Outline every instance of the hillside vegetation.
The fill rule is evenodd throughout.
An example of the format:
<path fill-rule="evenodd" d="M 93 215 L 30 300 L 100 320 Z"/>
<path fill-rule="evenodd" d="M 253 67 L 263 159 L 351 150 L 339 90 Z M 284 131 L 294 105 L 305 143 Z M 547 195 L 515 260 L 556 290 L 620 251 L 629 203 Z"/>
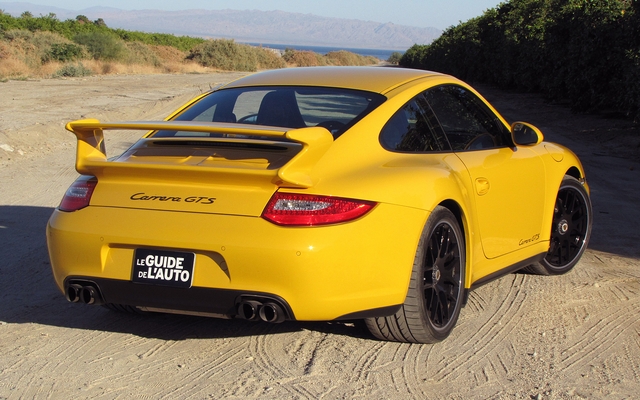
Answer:
<path fill-rule="evenodd" d="M 314 52 L 314 61 L 310 63 L 306 53 L 288 49 L 286 58 L 270 49 L 239 44 L 232 40 L 207 40 L 193 37 L 112 29 L 101 19 L 90 21 L 86 16 L 80 15 L 73 19 L 61 21 L 53 14 L 37 17 L 26 11 L 18 18 L 0 11 L 0 80 L 46 77 L 81 76 L 96 74 L 124 73 L 191 72 L 203 72 L 208 70 L 245 71 L 280 68 L 289 66 L 328 65 L 364 65 L 378 63 L 377 59 L 340 51 L 323 56 Z"/>
<path fill-rule="evenodd" d="M 429 45 L 413 45 L 399 61 L 402 66 L 439 71 L 454 75 L 466 81 L 492 84 L 500 87 L 542 92 L 550 99 L 569 103 L 575 111 L 594 111 L 622 113 L 640 122 L 640 0 L 510 0 L 476 18 L 449 28 L 435 41 Z"/>

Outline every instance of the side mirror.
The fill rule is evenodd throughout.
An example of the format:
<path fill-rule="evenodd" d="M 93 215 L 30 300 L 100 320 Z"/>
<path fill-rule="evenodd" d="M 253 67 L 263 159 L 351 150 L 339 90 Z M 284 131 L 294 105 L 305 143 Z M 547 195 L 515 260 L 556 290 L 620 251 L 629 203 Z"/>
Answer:
<path fill-rule="evenodd" d="M 511 126 L 511 134 L 513 142 L 517 145 L 535 145 L 540 144 L 544 140 L 544 136 L 540 130 L 534 126 L 528 123 L 524 122 L 514 122 Z"/>

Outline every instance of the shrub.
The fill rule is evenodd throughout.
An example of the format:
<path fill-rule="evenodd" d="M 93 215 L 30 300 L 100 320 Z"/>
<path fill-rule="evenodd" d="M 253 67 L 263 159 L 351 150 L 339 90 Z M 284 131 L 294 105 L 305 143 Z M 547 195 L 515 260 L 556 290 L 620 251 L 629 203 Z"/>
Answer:
<path fill-rule="evenodd" d="M 112 60 L 112 61 L 125 59 L 126 57 L 127 50 L 122 41 L 122 40 L 111 34 L 105 32 L 95 31 L 94 32 L 82 33 L 75 36 L 73 40 L 77 43 L 86 46 L 86 47 L 93 58 L 97 60 Z"/>
<path fill-rule="evenodd" d="M 59 62 L 67 62 L 76 60 L 82 58 L 83 54 L 83 49 L 79 46 L 75 44 L 71 43 L 54 43 L 42 58 L 42 62 L 58 61 Z"/>
<path fill-rule="evenodd" d="M 326 59 L 329 64 L 339 66 L 361 66 L 377 64 L 378 63 L 378 59 L 374 57 L 370 57 L 360 55 L 350 52 L 343 50 L 328 52 L 325 56 Z"/>
<path fill-rule="evenodd" d="M 286 63 L 280 55 L 280 54 L 273 51 L 269 49 L 259 47 L 254 49 L 257 56 L 258 68 L 263 69 L 277 69 L 286 67 Z"/>
<path fill-rule="evenodd" d="M 156 53 L 147 45 L 143 43 L 139 42 L 132 42 L 130 43 L 126 43 L 127 53 L 127 62 L 131 64 L 136 63 L 156 66 L 160 66 L 162 63 Z"/>
<path fill-rule="evenodd" d="M 322 66 L 327 65 L 327 62 L 323 56 L 317 53 L 309 51 L 301 51 L 290 49 L 286 49 L 282 57 L 287 64 L 296 66 L 301 67 Z"/>
<path fill-rule="evenodd" d="M 393 52 L 389 57 L 387 60 L 387 62 L 393 64 L 397 64 L 399 63 L 401 58 L 402 58 L 402 53 L 398 52 Z"/>
<path fill-rule="evenodd" d="M 89 76 L 93 74 L 93 72 L 82 64 L 80 63 L 75 65 L 73 64 L 69 64 L 65 65 L 57 71 L 54 75 L 54 77 L 78 77 Z"/>
<path fill-rule="evenodd" d="M 623 112 L 640 120 L 640 1 L 618 0 L 511 0 L 489 10 L 481 16 L 445 30 L 441 36 L 429 45 L 415 45 L 404 54 L 400 61 L 402 66 L 435 70 L 454 75 L 465 80 L 492 84 L 505 88 L 540 91 L 553 100 L 568 100 L 575 111 L 607 110 Z"/>
<path fill-rule="evenodd" d="M 187 59 L 195 61 L 204 66 L 229 71 L 256 71 L 258 66 L 258 58 L 255 52 L 247 45 L 238 44 L 231 40 L 218 39 L 220 40 L 209 40 L 191 49 L 190 53 L 187 57 Z"/>

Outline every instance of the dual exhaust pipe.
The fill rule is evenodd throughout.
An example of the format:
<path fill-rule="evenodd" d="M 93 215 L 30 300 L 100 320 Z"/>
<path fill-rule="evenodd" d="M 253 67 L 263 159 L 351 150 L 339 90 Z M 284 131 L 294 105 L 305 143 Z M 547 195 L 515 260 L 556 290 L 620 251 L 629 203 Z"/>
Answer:
<path fill-rule="evenodd" d="M 280 323 L 286 320 L 287 313 L 281 304 L 273 300 L 266 298 L 264 300 L 248 299 L 243 299 L 237 304 L 236 308 L 237 316 L 243 319 L 253 321 L 259 320 L 271 323 Z M 77 282 L 68 284 L 65 291 L 65 296 L 68 301 L 72 303 L 82 303 L 90 305 L 100 305 L 104 304 L 102 296 L 97 286 L 92 283 Z"/>
<path fill-rule="evenodd" d="M 65 296 L 68 301 L 73 303 L 80 302 L 90 305 L 99 305 L 103 304 L 102 297 L 97 287 L 89 285 L 73 284 L 69 284 L 66 289 Z"/>
<path fill-rule="evenodd" d="M 242 300 L 237 306 L 237 316 L 243 319 L 252 321 L 261 320 L 265 322 L 276 323 L 280 323 L 286 320 L 286 314 L 282 306 L 276 302 L 270 301 L 263 302 L 255 300 Z"/>

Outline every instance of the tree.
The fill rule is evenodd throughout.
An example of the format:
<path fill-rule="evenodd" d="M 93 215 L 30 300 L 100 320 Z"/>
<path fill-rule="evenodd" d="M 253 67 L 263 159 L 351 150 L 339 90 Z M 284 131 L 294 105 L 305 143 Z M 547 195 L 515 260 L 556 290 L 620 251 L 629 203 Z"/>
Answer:
<path fill-rule="evenodd" d="M 76 21 L 80 24 L 88 24 L 92 22 L 84 15 L 79 15 L 77 16 L 76 17 Z"/>

